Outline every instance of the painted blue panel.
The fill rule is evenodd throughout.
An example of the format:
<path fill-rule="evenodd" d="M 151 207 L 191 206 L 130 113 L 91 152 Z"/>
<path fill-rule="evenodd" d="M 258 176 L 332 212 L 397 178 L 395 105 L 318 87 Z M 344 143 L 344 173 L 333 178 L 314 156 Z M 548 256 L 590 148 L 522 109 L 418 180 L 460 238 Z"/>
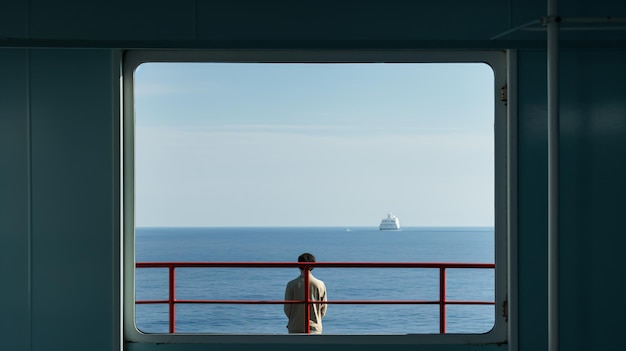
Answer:
<path fill-rule="evenodd" d="M 524 0 L 522 1 L 511 1 L 511 10 L 509 14 L 511 18 L 511 29 L 528 23 L 532 21 L 538 20 L 546 15 L 547 5 L 547 0 Z M 519 31 L 510 34 L 510 38 L 514 39 L 535 40 L 545 40 L 546 36 L 544 32 L 537 32 Z"/>
<path fill-rule="evenodd" d="M 450 40 L 486 40 L 509 27 L 508 2 L 495 0 L 480 0 L 468 2 L 460 2 L 453 0 L 444 0 L 433 2 L 387 0 L 371 1 L 339 1 L 325 0 L 312 2 L 274 1 L 271 6 L 264 2 L 241 0 L 237 1 L 198 1 L 198 27 L 199 39 L 224 40 Z"/>
<path fill-rule="evenodd" d="M 31 0 L 31 13 L 30 30 L 32 38 L 75 40 L 194 40 L 195 20 L 194 1 L 190 0 L 166 1 L 157 1 L 145 0 L 131 1 L 117 0 L 95 1 L 68 0 L 61 2 L 52 2 L 44 0 Z"/>
<path fill-rule="evenodd" d="M 3 1 L 0 8 L 0 41 L 3 38 L 9 38 L 13 37 L 22 38 L 27 36 L 28 32 L 28 14 L 27 7 L 28 3 L 25 1 Z"/>
<path fill-rule="evenodd" d="M 560 7 L 560 12 L 563 17 L 601 17 L 610 16 L 614 18 L 619 17 L 626 17 L 626 2 L 622 1 L 606 0 L 596 0 L 592 2 L 584 0 L 571 0 L 562 3 Z"/>
<path fill-rule="evenodd" d="M 623 332 L 626 305 L 613 298 L 621 298 L 620 288 L 624 275 L 623 249 L 626 245 L 624 230 L 626 183 L 626 65 L 626 50 L 605 50 L 589 52 L 576 52 L 566 51 L 561 54 L 561 188 L 561 313 L 562 347 L 569 350 L 574 348 L 604 350 L 614 348 L 614 340 L 606 335 L 619 335 Z"/>
<path fill-rule="evenodd" d="M 566 20 L 580 18 L 605 18 L 609 16 L 613 18 L 626 18 L 626 1 L 602 0 L 597 0 L 592 2 L 581 0 L 572 0 L 560 6 L 560 15 Z M 561 40 L 593 40 L 597 41 L 610 40 L 626 40 L 626 32 L 623 28 L 623 22 L 604 23 L 600 22 L 596 23 L 578 24 L 564 23 L 560 26 L 564 29 L 561 33 Z M 593 30 L 571 30 L 582 27 L 590 28 Z M 621 29 L 611 29 L 611 28 L 621 27 Z"/>
<path fill-rule="evenodd" d="M 114 141 L 113 85 L 111 54 L 109 50 L 32 50 L 31 55 L 32 170 L 32 249 L 33 299 L 32 336 L 33 350 L 82 350 L 85 344 L 92 350 L 114 350 L 116 307 L 113 302 L 117 293 L 114 282 L 117 276 L 113 270 L 115 257 L 113 240 L 115 231 L 114 216 L 114 163 L 116 159 Z"/>
<path fill-rule="evenodd" d="M 29 142 L 27 50 L 0 50 L 0 119 L 0 280 L 0 338 L 3 349 L 19 351 L 30 350 L 30 301 L 29 206 Z"/>
<path fill-rule="evenodd" d="M 518 130 L 518 186 L 519 230 L 518 234 L 519 274 L 519 350 L 547 350 L 547 181 L 547 110 L 546 55 L 541 52 L 520 52 L 519 59 L 518 85 L 519 93 Z"/>
<path fill-rule="evenodd" d="M 606 50 L 602 51 L 575 52 L 566 51 L 561 54 L 561 171 L 560 288 L 561 344 L 564 349 L 615 349 L 615 341 L 605 335 L 619 335 L 623 326 L 624 304 L 610 302 L 623 274 L 622 249 L 626 244 L 622 221 L 626 209 L 623 198 L 626 193 L 626 159 L 623 155 L 626 148 L 626 89 L 623 83 L 626 78 L 626 55 L 623 50 Z M 519 222 L 520 350 L 547 350 L 547 166 L 546 55 L 540 52 L 522 52 L 520 56 L 519 75 L 520 104 L 519 111 Z"/>

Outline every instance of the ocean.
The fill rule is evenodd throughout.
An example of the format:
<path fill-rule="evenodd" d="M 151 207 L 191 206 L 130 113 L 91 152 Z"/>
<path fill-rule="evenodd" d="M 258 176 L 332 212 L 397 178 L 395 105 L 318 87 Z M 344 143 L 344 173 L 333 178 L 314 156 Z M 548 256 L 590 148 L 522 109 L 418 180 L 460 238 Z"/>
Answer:
<path fill-rule="evenodd" d="M 137 262 L 187 261 L 192 262 L 228 261 L 243 262 L 295 262 L 301 253 L 309 252 L 315 255 L 318 262 L 439 262 L 494 263 L 494 230 L 488 227 L 405 227 L 398 231 L 380 231 L 375 227 L 204 227 L 200 228 L 136 228 L 135 256 Z M 439 300 L 439 271 L 435 269 L 379 268 L 318 268 L 313 269 L 313 275 L 325 282 L 329 300 Z M 300 274 L 297 268 L 176 268 L 176 298 L 181 299 L 272 300 L 283 300 L 286 283 Z M 329 305 L 323 324 L 323 334 L 386 334 L 439 333 L 439 305 Z M 176 308 L 176 333 L 285 334 L 287 320 L 281 305 L 179 304 Z M 493 269 L 447 269 L 447 300 L 493 301 L 495 284 Z M 447 333 L 486 333 L 494 326 L 494 305 L 447 305 Z M 168 269 L 142 268 L 136 270 L 136 300 L 168 299 Z M 168 333 L 168 308 L 166 304 L 154 305 L 136 305 L 136 326 L 144 333 Z"/>

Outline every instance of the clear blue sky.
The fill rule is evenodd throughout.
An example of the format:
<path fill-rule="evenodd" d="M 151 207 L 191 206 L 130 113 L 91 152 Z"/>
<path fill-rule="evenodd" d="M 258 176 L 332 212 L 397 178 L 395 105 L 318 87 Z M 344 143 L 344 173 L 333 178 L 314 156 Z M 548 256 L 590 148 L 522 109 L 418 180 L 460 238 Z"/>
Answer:
<path fill-rule="evenodd" d="M 492 69 L 484 64 L 259 64 L 237 63 L 150 63 L 139 66 L 135 75 L 136 145 L 136 226 L 376 226 L 389 210 L 398 215 L 402 226 L 493 226 L 494 187 L 493 144 L 494 97 Z"/>

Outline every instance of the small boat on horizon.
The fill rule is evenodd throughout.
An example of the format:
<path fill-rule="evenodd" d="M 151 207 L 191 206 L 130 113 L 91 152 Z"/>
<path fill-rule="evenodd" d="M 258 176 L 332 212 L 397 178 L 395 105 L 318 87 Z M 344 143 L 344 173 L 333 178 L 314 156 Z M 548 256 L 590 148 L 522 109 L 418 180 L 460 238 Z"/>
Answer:
<path fill-rule="evenodd" d="M 399 219 L 394 214 L 393 216 L 391 212 L 389 212 L 386 218 L 383 218 L 379 226 L 379 230 L 383 231 L 384 230 L 399 230 L 400 228 Z"/>

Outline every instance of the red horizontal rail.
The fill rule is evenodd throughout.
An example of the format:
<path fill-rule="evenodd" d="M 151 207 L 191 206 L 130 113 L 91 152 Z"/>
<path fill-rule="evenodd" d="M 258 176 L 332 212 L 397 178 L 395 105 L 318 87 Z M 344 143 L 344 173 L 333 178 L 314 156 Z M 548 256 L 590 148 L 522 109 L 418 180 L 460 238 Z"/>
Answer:
<path fill-rule="evenodd" d="M 169 296 L 167 300 L 139 300 L 134 302 L 138 304 L 169 304 L 169 333 L 175 333 L 175 304 L 270 304 L 305 303 L 305 311 L 309 311 L 308 304 L 368 304 L 394 305 L 403 304 L 439 305 L 440 315 L 440 333 L 445 333 L 446 323 L 446 305 L 495 305 L 494 301 L 446 301 L 446 269 L 495 269 L 495 263 L 458 263 L 444 262 L 438 263 L 418 262 L 297 262 L 170 262 L 137 262 L 136 268 L 167 268 L 169 273 Z M 439 289 L 440 293 L 439 300 L 432 301 L 426 300 L 350 300 L 328 301 L 313 301 L 309 299 L 309 294 L 305 294 L 305 300 L 179 300 L 175 298 L 175 268 L 291 268 L 296 267 L 305 269 L 314 267 L 337 268 L 416 268 L 439 269 Z M 305 275 L 305 287 L 304 291 L 308 291 L 308 275 Z M 307 314 L 306 319 L 306 329 L 309 330 L 309 318 Z"/>
<path fill-rule="evenodd" d="M 274 304 L 297 303 L 302 303 L 302 300 L 199 300 L 183 300 L 177 299 L 174 301 L 178 304 Z M 440 304 L 439 300 L 428 301 L 426 300 L 338 300 L 336 301 L 310 301 L 311 304 L 355 304 L 419 304 L 423 305 L 434 304 Z M 452 301 L 446 300 L 446 304 L 459 305 L 492 305 L 495 303 L 491 301 Z M 135 304 L 164 304 L 169 303 L 169 300 L 138 300 Z"/>
<path fill-rule="evenodd" d="M 168 268 L 170 267 L 181 268 L 244 268 L 248 267 L 261 268 L 278 268 L 301 267 L 319 267 L 342 268 L 445 268 L 454 268 L 458 269 L 465 268 L 495 268 L 495 264 L 491 263 L 462 263 L 440 262 L 433 263 L 425 262 L 314 262 L 248 262 L 139 262 L 135 264 L 137 268 Z"/>

